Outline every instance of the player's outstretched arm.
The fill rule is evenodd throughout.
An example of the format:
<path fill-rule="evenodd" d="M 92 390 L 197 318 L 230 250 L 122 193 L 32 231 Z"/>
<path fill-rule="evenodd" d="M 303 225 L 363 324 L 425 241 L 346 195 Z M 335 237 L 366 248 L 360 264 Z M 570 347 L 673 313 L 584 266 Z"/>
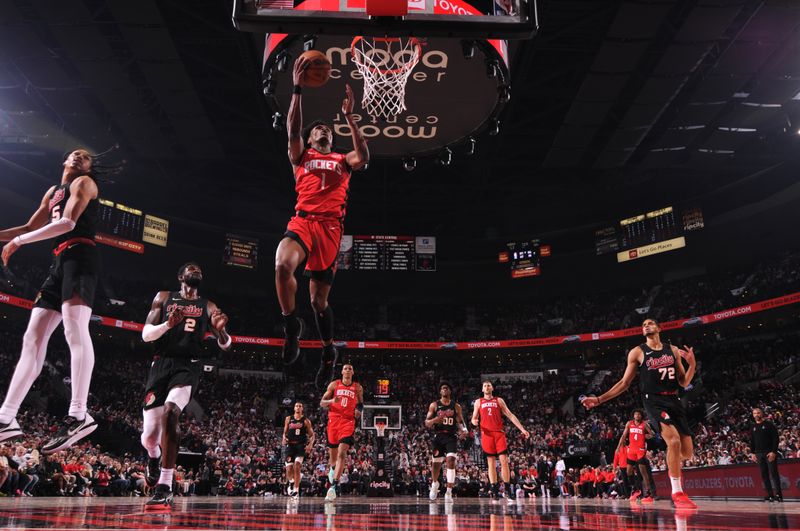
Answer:
<path fill-rule="evenodd" d="M 356 383 L 356 389 L 357 401 L 355 415 L 356 418 L 361 418 L 364 407 L 363 388 L 360 384 Z"/>
<path fill-rule="evenodd" d="M 48 222 L 49 208 L 49 198 L 56 186 L 52 186 L 44 195 L 38 208 L 30 218 L 27 223 L 21 226 L 14 227 L 3 230 L 0 230 L 0 242 L 7 242 L 18 236 L 43 227 Z"/>
<path fill-rule="evenodd" d="M 629 351 L 626 369 L 622 377 L 611 389 L 599 396 L 591 396 L 585 397 L 582 401 L 582 405 L 588 409 L 590 409 L 608 401 L 618 396 L 627 390 L 635 377 L 637 371 L 643 357 L 643 353 L 640 347 L 637 346 Z"/>
<path fill-rule="evenodd" d="M 502 413 L 519 429 L 522 434 L 524 438 L 528 438 L 530 434 L 525 428 L 516 416 L 510 410 L 507 406 L 505 402 L 502 398 L 498 398 L 498 404 L 500 408 Z"/>
<path fill-rule="evenodd" d="M 301 92 L 304 85 L 304 72 L 309 65 L 309 61 L 301 55 L 294 63 L 293 74 L 294 92 L 290 104 L 287 117 L 288 149 L 288 157 L 294 168 L 299 164 L 305 147 L 302 135 L 303 122 L 302 117 L 302 99 Z"/>
<path fill-rule="evenodd" d="M 353 170 L 357 170 L 368 164 L 370 157 L 368 146 L 366 140 L 360 130 L 357 123 L 354 119 L 352 113 L 354 105 L 354 97 L 353 92 L 349 84 L 346 84 L 346 94 L 342 106 L 342 111 L 346 119 L 351 130 L 352 139 L 354 147 L 354 150 L 347 153 L 346 158 L 347 163 Z"/>
<path fill-rule="evenodd" d="M 227 333 L 226 328 L 228 320 L 228 316 L 219 309 L 214 302 L 208 301 L 207 307 L 207 311 L 210 317 L 211 325 L 210 332 L 216 337 L 218 345 L 221 349 L 226 351 L 230 349 L 232 342 L 231 336 Z"/>
<path fill-rule="evenodd" d="M 680 386 L 685 388 L 689 386 L 694 376 L 696 368 L 696 361 L 693 348 L 684 346 L 685 350 L 683 350 L 671 345 L 672 352 L 676 359 L 675 365 L 677 373 L 677 381 Z M 688 369 L 683 366 L 683 358 L 688 362 Z"/>
<path fill-rule="evenodd" d="M 80 176 L 70 184 L 70 195 L 63 212 L 58 219 L 54 216 L 50 223 L 29 232 L 17 235 L 2 248 L 2 263 L 7 266 L 11 256 L 23 245 L 53 238 L 67 233 L 73 230 L 80 216 L 84 211 L 90 200 L 95 199 L 98 193 L 97 185 L 89 176 Z M 38 216 L 42 206 L 33 217 Z"/>
<path fill-rule="evenodd" d="M 329 408 L 331 404 L 335 401 L 334 393 L 336 388 L 336 381 L 330 382 L 326 391 L 322 397 L 319 405 L 323 408 Z"/>
<path fill-rule="evenodd" d="M 165 334 L 171 328 L 177 325 L 183 318 L 183 311 L 179 308 L 171 312 L 167 321 L 160 323 L 162 316 L 161 314 L 163 305 L 165 304 L 169 296 L 169 292 L 165 291 L 159 291 L 153 300 L 142 333 L 142 339 L 146 342 L 150 342 L 155 341 Z"/>

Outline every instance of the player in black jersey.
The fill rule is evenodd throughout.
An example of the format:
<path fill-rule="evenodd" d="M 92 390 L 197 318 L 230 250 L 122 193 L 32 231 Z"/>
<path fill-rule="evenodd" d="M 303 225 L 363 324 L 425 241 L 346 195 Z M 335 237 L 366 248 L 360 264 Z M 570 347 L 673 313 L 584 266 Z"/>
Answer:
<path fill-rule="evenodd" d="M 686 413 L 678 395 L 679 389 L 688 387 L 694 376 L 696 368 L 695 356 L 692 348 L 687 347 L 683 350 L 660 340 L 660 327 L 654 319 L 646 319 L 642 324 L 642 331 L 647 341 L 629 351 L 624 375 L 611 389 L 599 396 L 590 396 L 583 398 L 582 403 L 589 410 L 620 395 L 629 388 L 638 371 L 640 379 L 640 385 L 644 406 L 648 416 L 655 424 L 655 430 L 660 432 L 667 446 L 667 462 L 672 491 L 673 504 L 678 508 L 695 508 L 696 506 L 683 491 L 681 483 L 682 460 L 690 459 L 693 454 L 692 434 Z M 688 367 L 684 367 L 682 359 L 686 360 Z"/>
<path fill-rule="evenodd" d="M 64 159 L 61 183 L 50 188 L 42 199 L 40 206 L 25 225 L 0 231 L 0 242 L 8 242 L 2 249 L 2 262 L 6 267 L 11 256 L 23 245 L 53 238 L 53 260 L 48 276 L 36 297 L 23 342 L 21 354 L 0 412 L 0 442 L 22 435 L 22 431 L 16 419 L 19 407 L 42 369 L 50 336 L 63 320 L 64 331 L 71 355 L 71 402 L 62 427 L 42 448 L 43 453 L 51 453 L 67 448 L 90 434 L 98 427 L 86 408 L 94 361 L 94 353 L 89 327 L 100 264 L 94 239 L 98 208 L 98 188 L 95 181 L 92 155 L 84 149 L 76 149 Z"/>
<path fill-rule="evenodd" d="M 232 340 L 225 328 L 228 318 L 214 303 L 199 296 L 198 289 L 203 277 L 201 269 L 196 263 L 190 262 L 178 269 L 178 279 L 182 285 L 178 292 L 159 291 L 154 299 L 141 336 L 145 342 L 154 342 L 154 355 L 145 389 L 143 405 L 143 430 L 140 441 L 148 452 L 147 483 L 155 486 L 153 498 L 146 503 L 146 509 L 170 509 L 172 505 L 172 485 L 180 438 L 179 416 L 190 401 L 199 384 L 202 367 L 199 361 L 202 356 L 203 342 L 207 331 L 216 336 L 219 348 L 229 350 Z"/>
<path fill-rule="evenodd" d="M 311 452 L 315 439 L 315 435 L 310 420 L 304 416 L 304 405 L 300 402 L 295 402 L 293 415 L 287 416 L 285 420 L 283 434 L 283 442 L 286 454 L 286 474 L 289 485 L 288 490 L 289 496 L 298 497 L 300 492 L 302 466 L 306 453 Z"/>
<path fill-rule="evenodd" d="M 446 460 L 446 486 L 445 501 L 452 501 L 452 489 L 455 483 L 457 448 L 457 439 L 465 436 L 467 432 L 463 417 L 461 405 L 452 400 L 452 386 L 446 382 L 442 382 L 439 389 L 440 399 L 430 404 L 425 422 L 425 426 L 432 429 L 434 433 L 432 459 L 432 483 L 430 488 L 429 497 L 432 502 L 437 498 L 439 490 L 439 480 L 442 463 Z"/>

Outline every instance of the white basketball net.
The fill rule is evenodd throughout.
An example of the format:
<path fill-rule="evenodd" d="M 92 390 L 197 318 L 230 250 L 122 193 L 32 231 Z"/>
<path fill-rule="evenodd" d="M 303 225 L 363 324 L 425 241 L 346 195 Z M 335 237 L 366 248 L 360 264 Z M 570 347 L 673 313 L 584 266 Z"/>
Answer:
<path fill-rule="evenodd" d="M 355 63 L 364 80 L 364 91 L 362 99 L 362 106 L 369 115 L 386 119 L 396 116 L 406 110 L 405 99 L 405 90 L 407 81 L 413 69 L 421 58 L 421 44 L 417 38 L 412 37 L 405 40 L 398 38 L 373 38 L 357 36 L 352 42 L 351 51 Z"/>

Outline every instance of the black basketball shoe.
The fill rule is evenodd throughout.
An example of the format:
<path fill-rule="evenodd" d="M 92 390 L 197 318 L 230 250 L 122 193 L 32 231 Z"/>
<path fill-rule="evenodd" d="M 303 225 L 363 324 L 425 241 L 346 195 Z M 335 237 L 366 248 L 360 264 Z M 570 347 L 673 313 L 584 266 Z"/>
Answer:
<path fill-rule="evenodd" d="M 282 357 L 284 365 L 289 366 L 295 364 L 300 355 L 300 339 L 304 330 L 304 322 L 301 318 L 297 317 L 297 324 L 296 333 L 291 333 L 288 327 L 284 327 L 285 340 L 282 353 Z"/>
<path fill-rule="evenodd" d="M 145 505 L 145 510 L 171 510 L 174 502 L 173 495 L 169 486 L 163 484 L 159 484 L 155 487 L 153 496 Z"/>
<path fill-rule="evenodd" d="M 334 378 L 334 372 L 339 356 L 337 348 L 332 344 L 323 347 L 323 349 L 319 368 L 315 378 L 315 385 L 318 391 L 322 391 Z"/>
<path fill-rule="evenodd" d="M 83 421 L 71 416 L 64 417 L 63 421 L 63 425 L 58 431 L 42 448 L 42 453 L 47 454 L 51 454 L 70 447 L 77 442 L 86 437 L 96 430 L 98 425 L 94 418 L 87 412 Z"/>

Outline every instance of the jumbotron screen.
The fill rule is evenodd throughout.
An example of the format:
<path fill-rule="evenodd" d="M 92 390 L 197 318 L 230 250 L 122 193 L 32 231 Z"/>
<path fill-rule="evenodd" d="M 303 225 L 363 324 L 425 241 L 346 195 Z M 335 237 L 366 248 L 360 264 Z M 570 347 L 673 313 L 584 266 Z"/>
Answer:
<path fill-rule="evenodd" d="M 549 245 L 542 245 L 538 239 L 524 241 L 512 242 L 507 242 L 507 251 L 500 251 L 498 261 L 502 263 L 510 262 L 511 278 L 520 278 L 541 275 L 541 257 L 551 256 L 551 249 Z"/>
<path fill-rule="evenodd" d="M 663 208 L 620 220 L 618 226 L 606 227 L 595 231 L 595 249 L 597 255 L 616 253 L 618 262 L 625 262 L 681 248 L 686 246 L 685 233 L 705 227 L 702 210 L 696 206 L 684 208 L 679 211 L 670 205 Z"/>

